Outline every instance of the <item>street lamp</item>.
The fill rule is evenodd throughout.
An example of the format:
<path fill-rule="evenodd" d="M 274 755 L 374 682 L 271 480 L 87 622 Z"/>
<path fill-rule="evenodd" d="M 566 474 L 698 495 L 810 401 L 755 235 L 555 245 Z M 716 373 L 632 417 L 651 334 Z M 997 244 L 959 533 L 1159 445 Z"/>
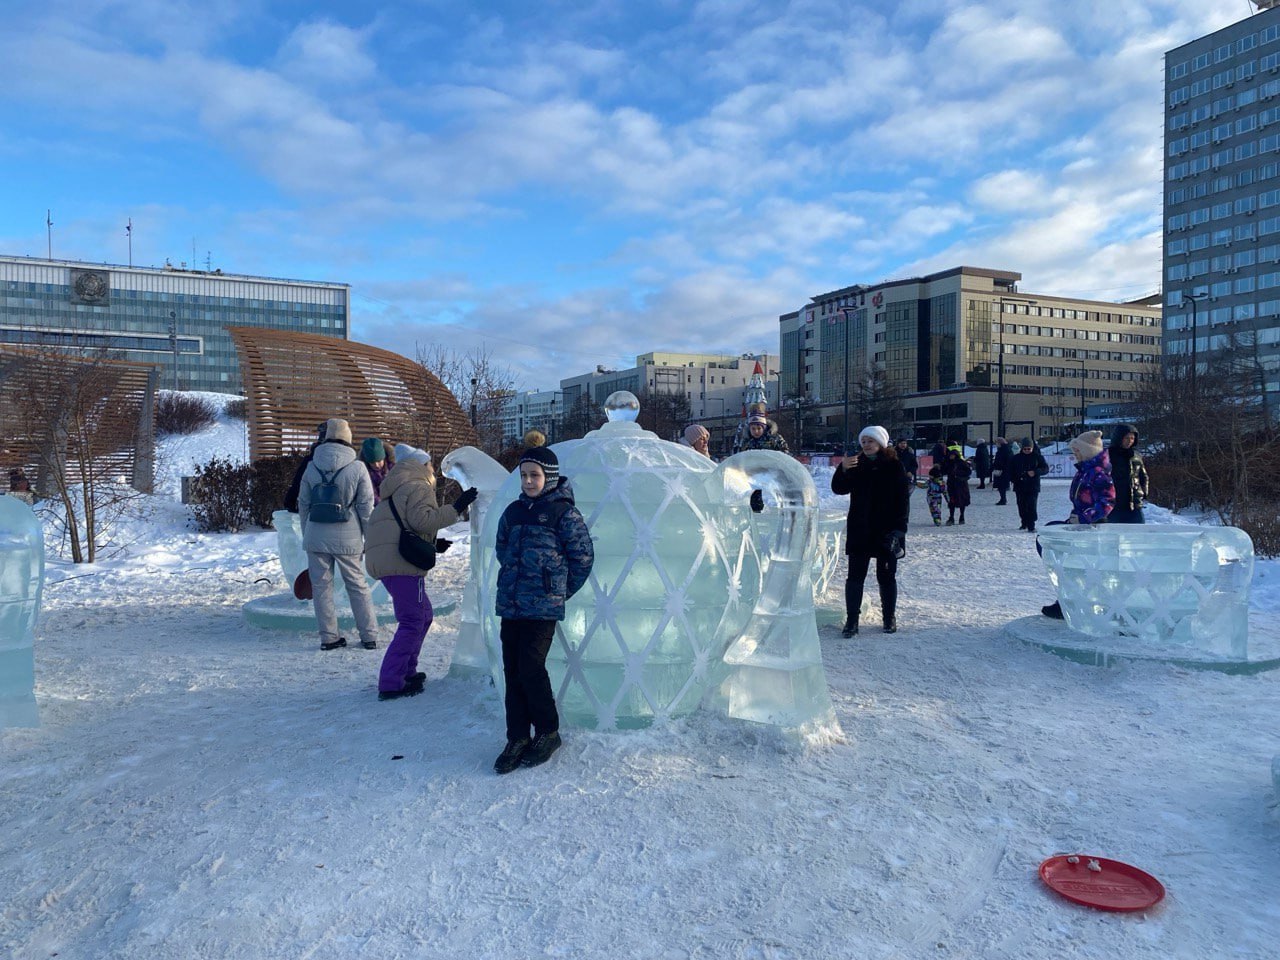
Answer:
<path fill-rule="evenodd" d="M 1198 325 L 1198 317 L 1197 306 L 1199 301 L 1207 298 L 1207 293 L 1198 294 L 1184 293 L 1183 297 L 1191 301 L 1192 307 L 1191 336 L 1191 355 L 1192 359 L 1191 376 L 1191 391 L 1193 398 L 1197 392 L 1197 377 L 1198 361 L 1197 357 Z"/>
<path fill-rule="evenodd" d="M 169 336 L 172 355 L 172 388 L 175 393 L 178 389 L 178 345 L 176 325 L 176 311 L 171 310 L 169 313 L 170 320 L 169 329 Z"/>

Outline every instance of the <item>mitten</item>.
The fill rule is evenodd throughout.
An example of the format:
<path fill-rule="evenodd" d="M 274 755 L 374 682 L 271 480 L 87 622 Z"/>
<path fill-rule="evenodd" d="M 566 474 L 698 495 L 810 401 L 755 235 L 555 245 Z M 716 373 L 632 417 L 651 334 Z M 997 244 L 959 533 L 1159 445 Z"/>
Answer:
<path fill-rule="evenodd" d="M 444 538 L 437 538 L 435 541 L 435 549 L 437 553 L 445 553 L 452 545 L 452 541 Z"/>
<path fill-rule="evenodd" d="M 472 487 L 463 491 L 453 503 L 452 505 L 455 511 L 459 514 L 463 513 L 476 499 L 478 495 L 476 488 Z"/>

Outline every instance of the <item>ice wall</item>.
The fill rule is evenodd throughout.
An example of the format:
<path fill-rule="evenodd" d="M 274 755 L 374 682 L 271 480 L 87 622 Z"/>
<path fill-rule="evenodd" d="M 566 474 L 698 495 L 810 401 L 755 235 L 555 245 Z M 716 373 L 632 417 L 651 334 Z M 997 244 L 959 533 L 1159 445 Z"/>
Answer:
<path fill-rule="evenodd" d="M 33 638 L 40 607 L 44 576 L 44 552 L 41 526 L 30 507 L 13 497 L 0 494 L 0 728 L 39 725 L 34 693 L 34 669 Z"/>

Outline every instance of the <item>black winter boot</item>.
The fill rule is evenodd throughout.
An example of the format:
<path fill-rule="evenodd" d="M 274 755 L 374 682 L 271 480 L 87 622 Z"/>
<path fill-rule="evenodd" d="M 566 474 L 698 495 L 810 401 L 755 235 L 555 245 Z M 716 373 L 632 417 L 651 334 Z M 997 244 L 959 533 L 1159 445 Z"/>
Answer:
<path fill-rule="evenodd" d="M 1052 619 L 1063 620 L 1064 616 L 1059 602 L 1055 601 L 1053 604 L 1042 607 L 1042 614 L 1047 617 Z"/>
<path fill-rule="evenodd" d="M 847 620 L 842 630 L 842 637 L 846 639 L 850 638 L 858 634 L 859 624 L 857 619 Z"/>
<path fill-rule="evenodd" d="M 520 764 L 530 745 L 530 740 L 526 738 L 508 741 L 505 748 L 495 761 L 494 766 L 495 772 L 501 775 L 514 771 Z"/>
<path fill-rule="evenodd" d="M 883 632 L 891 634 L 897 632 L 896 618 L 893 616 L 887 616 L 884 621 Z"/>
<path fill-rule="evenodd" d="M 537 736 L 524 752 L 520 760 L 521 766 L 532 767 L 545 763 L 562 743 L 561 738 L 557 731 Z"/>

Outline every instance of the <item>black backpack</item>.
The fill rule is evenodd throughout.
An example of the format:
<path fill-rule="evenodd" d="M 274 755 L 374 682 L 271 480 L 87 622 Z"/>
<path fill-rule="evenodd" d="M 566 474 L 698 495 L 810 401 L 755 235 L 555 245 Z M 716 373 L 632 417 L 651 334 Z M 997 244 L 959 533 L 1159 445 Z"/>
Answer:
<path fill-rule="evenodd" d="M 347 464 L 328 473 L 316 467 L 321 478 L 320 482 L 312 486 L 308 515 L 308 522 L 326 524 L 346 523 L 350 518 L 350 504 L 344 503 L 339 486 L 336 483 L 336 476 L 352 464 Z"/>

